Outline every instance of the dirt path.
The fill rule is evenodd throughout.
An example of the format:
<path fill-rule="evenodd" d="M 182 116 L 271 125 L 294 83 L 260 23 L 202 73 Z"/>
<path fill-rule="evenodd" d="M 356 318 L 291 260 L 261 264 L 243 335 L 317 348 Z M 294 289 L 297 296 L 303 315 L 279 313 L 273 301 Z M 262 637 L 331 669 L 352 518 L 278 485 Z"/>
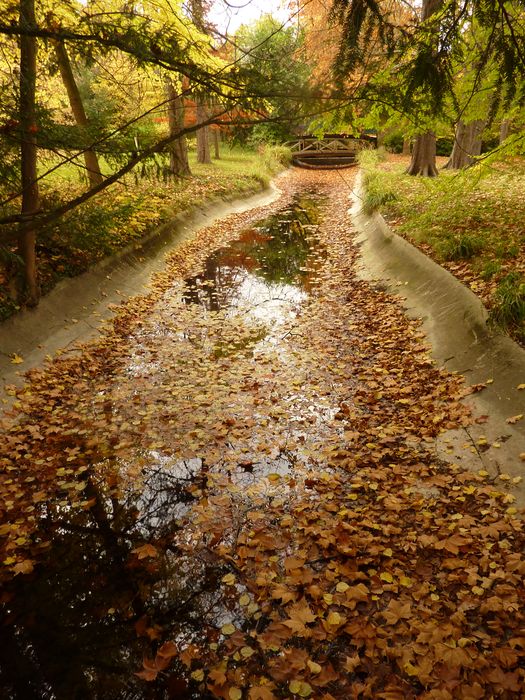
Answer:
<path fill-rule="evenodd" d="M 417 322 L 407 319 L 398 300 L 356 276 L 352 229 L 347 215 L 349 175 L 293 171 L 279 181 L 284 194 L 276 204 L 223 219 L 174 252 L 148 295 L 129 302 L 118 311 L 113 330 L 75 357 L 61 358 L 32 375 L 32 385 L 19 395 L 19 408 L 28 419 L 5 427 L 0 456 L 5 500 L 0 534 L 5 537 L 5 587 L 1 680 L 15 699 L 46 687 L 49 697 L 104 697 L 213 698 L 267 700 L 274 698 L 518 698 L 525 681 L 523 525 L 510 495 L 484 473 L 476 474 L 437 459 L 436 437 L 467 422 L 461 378 L 435 369 Z M 278 210 L 278 214 L 263 226 L 253 225 Z"/>

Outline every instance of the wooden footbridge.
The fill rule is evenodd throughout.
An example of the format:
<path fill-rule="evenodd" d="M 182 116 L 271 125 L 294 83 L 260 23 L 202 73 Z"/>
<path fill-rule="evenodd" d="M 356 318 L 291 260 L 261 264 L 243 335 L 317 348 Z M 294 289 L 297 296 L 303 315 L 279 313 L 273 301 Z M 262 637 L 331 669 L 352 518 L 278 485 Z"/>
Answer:
<path fill-rule="evenodd" d="M 300 137 L 285 144 L 291 150 L 293 163 L 298 166 L 313 169 L 346 168 L 356 164 L 358 153 L 365 148 L 373 148 L 373 141 L 369 139 L 338 135 L 336 136 L 326 136 L 321 139 L 309 136 Z"/>

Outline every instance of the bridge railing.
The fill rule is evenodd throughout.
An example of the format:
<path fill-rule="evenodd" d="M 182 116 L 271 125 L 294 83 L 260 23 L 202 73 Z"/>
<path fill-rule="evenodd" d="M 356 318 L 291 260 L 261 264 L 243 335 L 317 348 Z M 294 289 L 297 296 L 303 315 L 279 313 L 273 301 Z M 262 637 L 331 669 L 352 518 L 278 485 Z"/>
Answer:
<path fill-rule="evenodd" d="M 323 139 L 309 138 L 301 138 L 289 141 L 283 144 L 289 148 L 293 155 L 318 152 L 323 153 L 356 154 L 363 149 L 372 147 L 371 143 L 365 139 L 349 138 L 327 138 Z"/>

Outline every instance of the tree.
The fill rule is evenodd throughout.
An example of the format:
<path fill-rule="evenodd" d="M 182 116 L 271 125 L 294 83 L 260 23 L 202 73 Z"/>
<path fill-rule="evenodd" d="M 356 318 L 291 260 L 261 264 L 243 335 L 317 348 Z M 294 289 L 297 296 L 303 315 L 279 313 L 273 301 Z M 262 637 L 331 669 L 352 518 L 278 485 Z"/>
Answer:
<path fill-rule="evenodd" d="M 26 303 L 30 306 L 36 305 L 40 294 L 38 282 L 35 244 L 37 232 L 36 226 L 31 217 L 40 209 L 40 202 L 37 169 L 37 141 L 36 102 L 35 98 L 36 88 L 37 46 L 35 37 L 30 34 L 36 25 L 34 0 L 20 0 L 19 9 L 20 28 L 28 31 L 20 36 L 20 90 L 19 107 L 21 174 L 21 192 L 22 196 L 21 209 L 22 220 L 19 227 L 18 242 L 18 252 L 24 263 L 24 290 Z"/>
<path fill-rule="evenodd" d="M 288 139 L 296 128 L 301 128 L 303 122 L 304 105 L 313 98 L 309 83 L 311 69 L 305 61 L 302 52 L 304 41 L 304 32 L 295 26 L 284 26 L 276 19 L 270 15 L 266 15 L 249 25 L 241 26 L 236 34 L 235 43 L 240 65 L 256 81 L 262 94 L 267 93 L 263 109 L 274 121 L 273 125 L 259 129 L 263 139 L 280 141 Z"/>
<path fill-rule="evenodd" d="M 165 80 L 169 129 L 169 135 L 175 137 L 179 135 L 169 146 L 169 150 L 170 164 L 169 169 L 171 174 L 177 177 L 191 177 L 191 170 L 189 165 L 186 139 L 184 135 L 180 135 L 184 126 L 184 107 L 182 98 L 175 88 L 172 78 L 168 76 Z"/>
<path fill-rule="evenodd" d="M 456 128 L 453 148 L 451 156 L 445 167 L 448 169 L 463 169 L 473 164 L 477 156 L 481 155 L 482 141 L 482 133 L 486 122 L 482 119 L 478 119 L 467 123 L 459 121 Z"/>
<path fill-rule="evenodd" d="M 54 44 L 58 65 L 64 86 L 67 92 L 72 112 L 75 118 L 78 127 L 87 135 L 89 124 L 80 93 L 73 72 L 70 60 L 65 46 L 62 41 L 56 41 Z M 87 148 L 84 152 L 84 158 L 89 182 L 91 187 L 93 187 L 101 183 L 103 179 L 100 168 L 97 155 L 93 149 Z"/>
<path fill-rule="evenodd" d="M 412 152 L 411 161 L 406 172 L 410 175 L 419 175 L 427 177 L 433 177 L 438 175 L 436 163 L 436 137 L 434 132 L 430 130 L 416 136 Z M 423 0 L 422 9 L 422 19 L 423 23 L 431 18 L 441 8 L 442 0 Z M 427 60 L 435 60 L 435 56 L 437 52 L 436 45 L 427 48 Z"/>

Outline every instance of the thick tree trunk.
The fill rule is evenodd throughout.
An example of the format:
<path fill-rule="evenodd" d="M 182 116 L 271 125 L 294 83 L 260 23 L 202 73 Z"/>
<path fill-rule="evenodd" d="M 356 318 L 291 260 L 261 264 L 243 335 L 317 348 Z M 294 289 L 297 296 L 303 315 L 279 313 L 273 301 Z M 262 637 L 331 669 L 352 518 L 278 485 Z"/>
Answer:
<path fill-rule="evenodd" d="M 170 78 L 167 78 L 165 84 L 166 94 L 169 101 L 167 106 L 168 114 L 169 132 L 170 136 L 174 136 L 182 130 L 184 126 L 184 107 L 182 98 L 177 92 Z M 169 147 L 170 161 L 169 172 L 176 177 L 191 177 L 191 172 L 188 159 L 188 152 L 186 138 L 183 136 L 172 142 Z"/>
<path fill-rule="evenodd" d="M 426 132 L 428 133 L 417 135 L 413 148 L 411 162 L 407 170 L 407 174 L 416 176 L 433 177 L 437 176 L 438 172 L 436 164 L 436 138 L 434 132 Z"/>
<path fill-rule="evenodd" d="M 89 122 L 85 112 L 80 92 L 76 83 L 69 58 L 63 42 L 57 41 L 53 43 L 62 80 L 67 92 L 71 109 L 78 127 L 82 130 L 87 129 Z M 86 150 L 84 153 L 84 159 L 88 176 L 90 187 L 94 187 L 102 182 L 103 178 L 101 173 L 97 155 L 93 150 Z"/>
<path fill-rule="evenodd" d="M 419 175 L 427 177 L 434 177 L 438 175 L 436 163 L 436 141 L 435 134 L 431 131 L 417 136 L 413 148 L 411 162 L 406 172 L 410 175 Z M 425 21 L 430 18 L 433 14 L 439 10 L 442 4 L 443 0 L 423 0 L 422 7 L 422 20 Z"/>
<path fill-rule="evenodd" d="M 485 125 L 484 120 L 476 120 L 466 124 L 462 121 L 459 121 L 456 127 L 454 145 L 450 158 L 445 167 L 445 168 L 454 170 L 467 168 L 475 162 L 475 157 L 480 155 L 482 144 L 481 135 Z"/>
<path fill-rule="evenodd" d="M 510 119 L 506 119 L 501 122 L 499 136 L 499 143 L 500 145 L 509 137 L 511 124 Z"/>
<path fill-rule="evenodd" d="M 404 155 L 410 155 L 411 153 L 411 139 L 409 138 L 404 138 L 403 140 L 402 153 Z"/>
<path fill-rule="evenodd" d="M 214 158 L 216 159 L 220 159 L 220 132 L 218 127 L 215 127 L 212 131 L 213 142 L 214 148 Z"/>
<path fill-rule="evenodd" d="M 209 137 L 209 129 L 207 125 L 197 130 L 196 134 L 197 142 L 197 159 L 198 163 L 207 164 L 211 163 L 211 159 Z M 196 104 L 196 115 L 197 123 L 201 123 L 207 119 L 207 111 L 206 106 L 200 97 L 197 97 Z"/>
<path fill-rule="evenodd" d="M 22 33 L 20 37 L 20 89 L 19 116 L 21 135 L 21 175 L 22 195 L 21 214 L 30 215 L 38 211 L 40 204 L 37 176 L 36 112 L 35 103 L 37 44 L 35 38 Z M 30 306 L 37 305 L 40 293 L 37 274 L 36 249 L 36 227 L 30 223 L 21 223 L 18 237 L 18 251 L 24 263 L 24 301 Z M 20 0 L 20 24 L 23 29 L 34 29 L 36 25 L 34 0 Z"/>

